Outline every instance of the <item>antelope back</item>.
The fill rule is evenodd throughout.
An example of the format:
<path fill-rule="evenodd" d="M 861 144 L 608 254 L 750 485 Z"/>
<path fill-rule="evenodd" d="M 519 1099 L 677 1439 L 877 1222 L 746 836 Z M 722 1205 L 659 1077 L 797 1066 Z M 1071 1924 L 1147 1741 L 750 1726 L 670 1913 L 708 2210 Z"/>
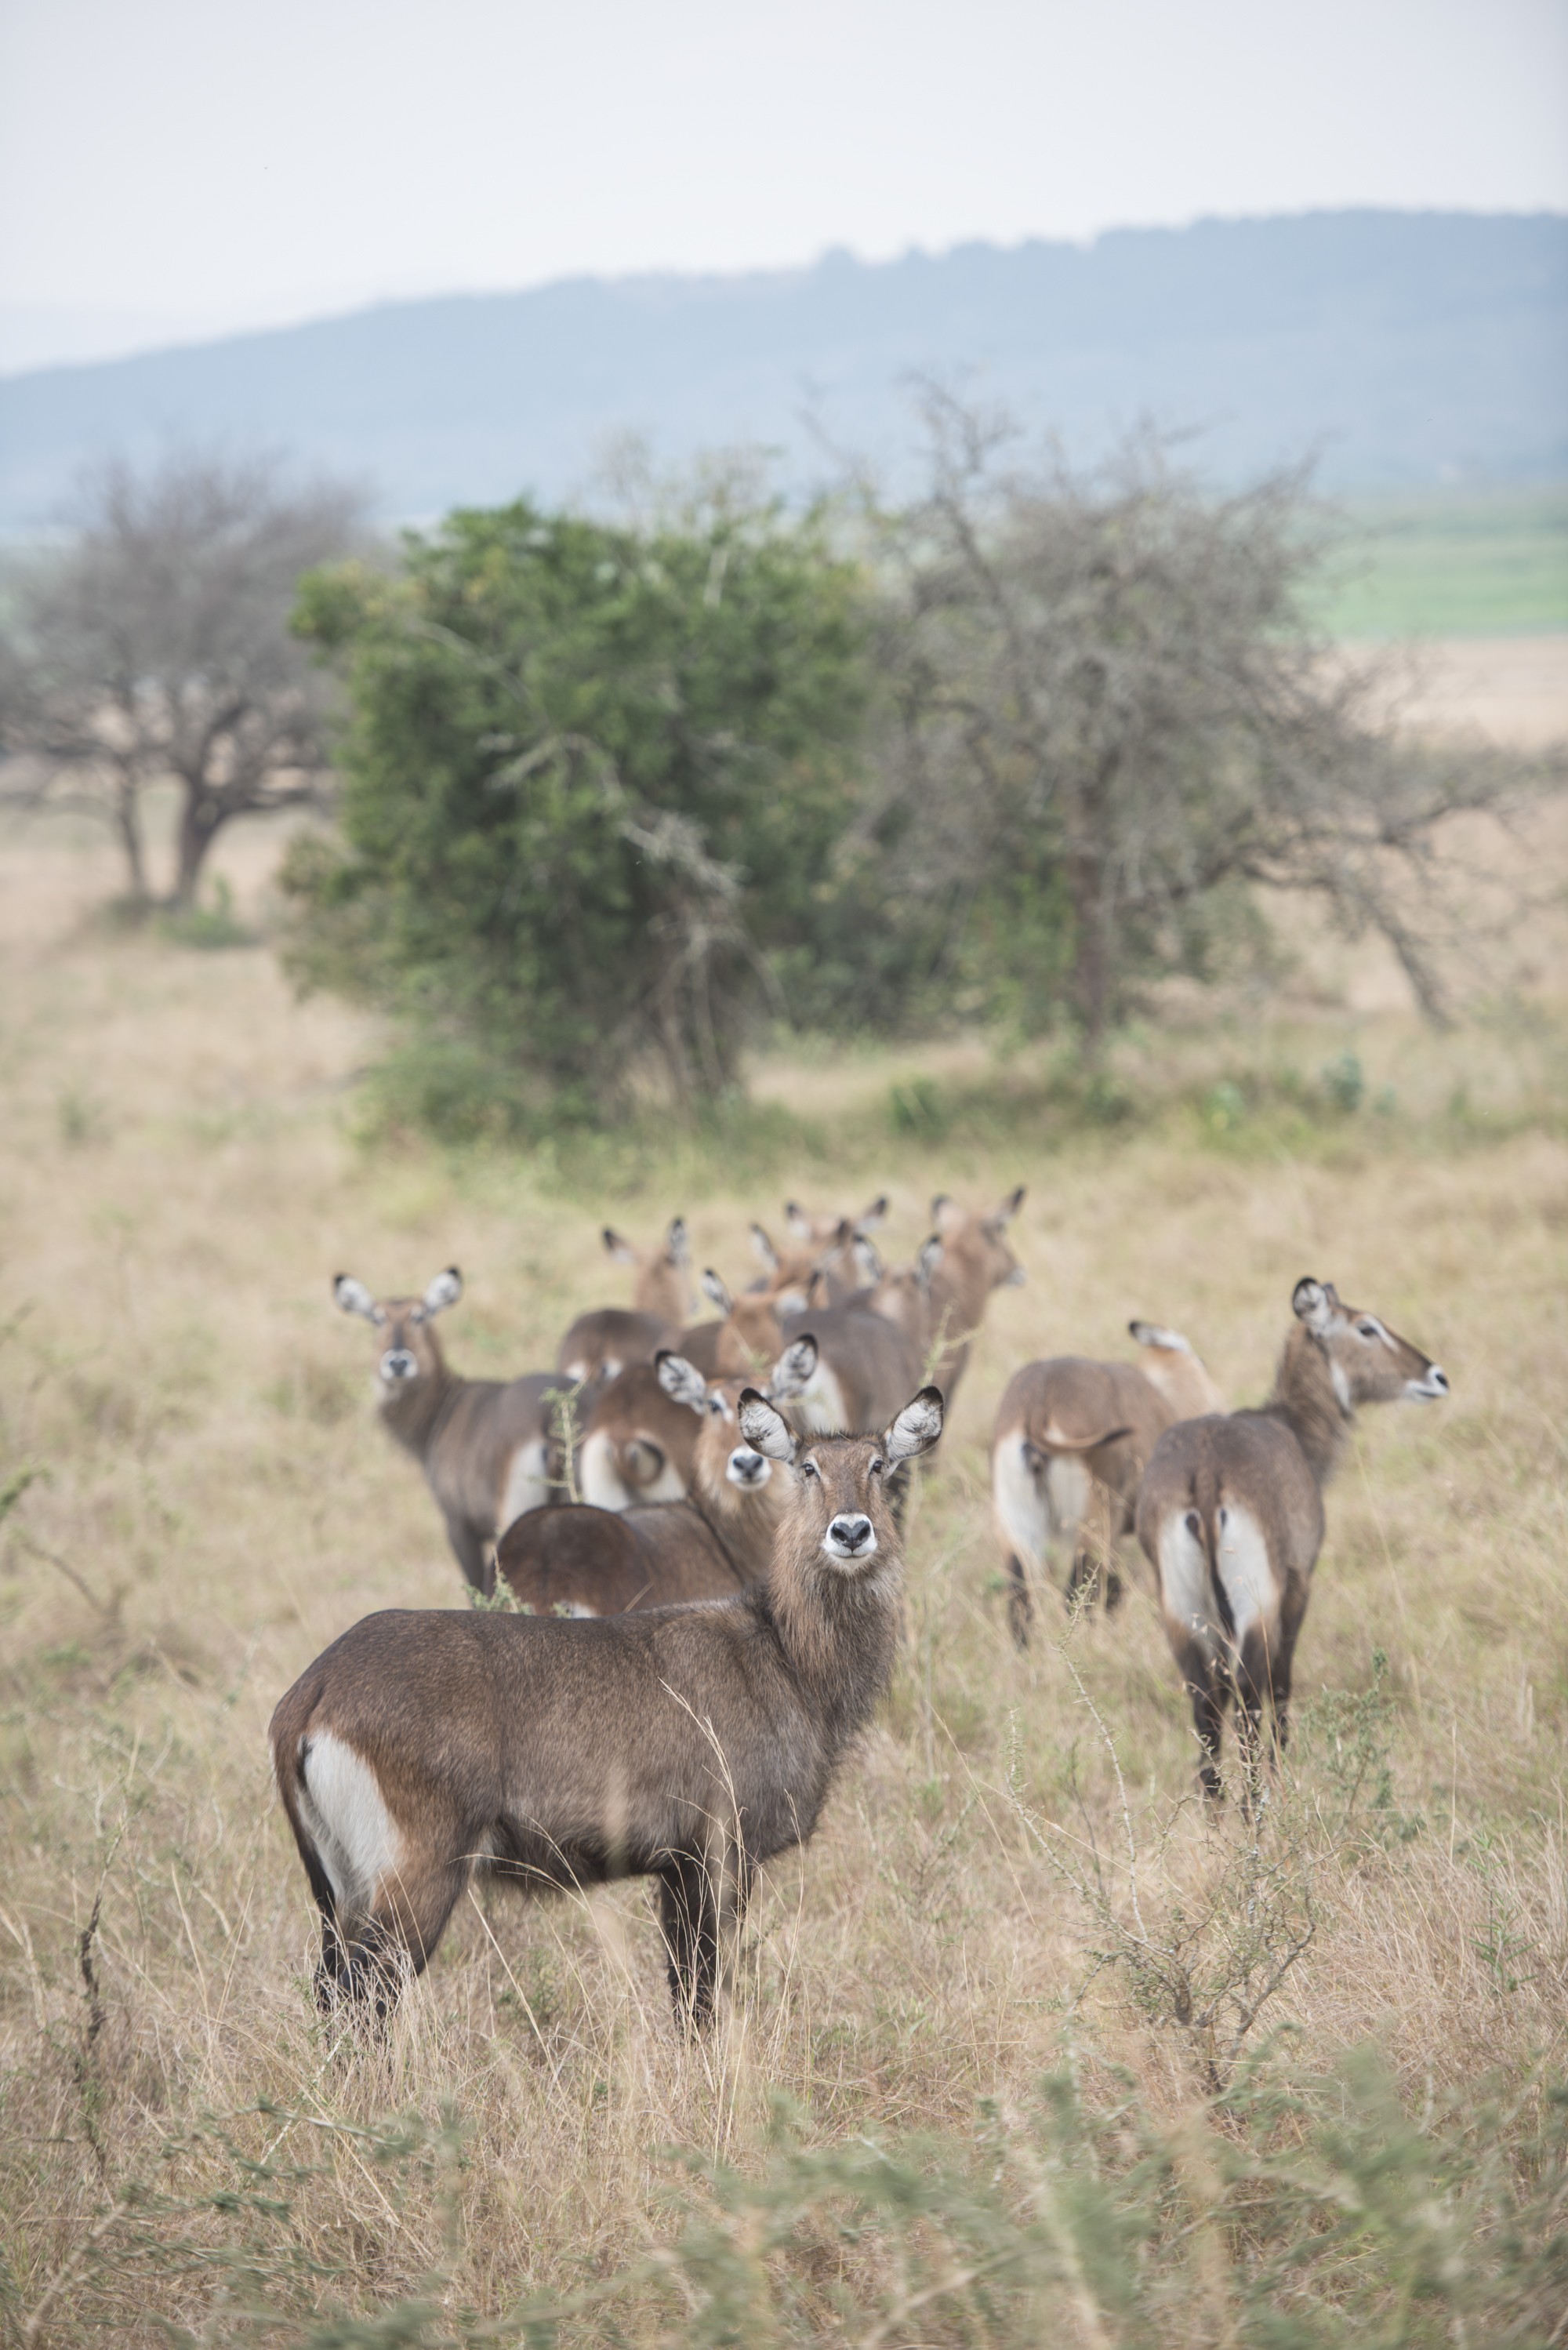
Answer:
<path fill-rule="evenodd" d="M 578 1483 L 584 1501 L 598 1508 L 618 1511 L 642 1503 L 680 1500 L 691 1489 L 700 1426 L 691 1413 L 666 1391 L 655 1363 L 640 1363 L 629 1367 L 607 1384 L 593 1403 L 585 1424 L 578 1459 Z"/>
<path fill-rule="evenodd" d="M 1127 1326 L 1139 1348 L 1137 1367 L 1168 1405 L 1173 1419 L 1183 1419 L 1224 1411 L 1227 1408 L 1220 1389 L 1185 1336 L 1171 1328 L 1136 1319 Z"/>

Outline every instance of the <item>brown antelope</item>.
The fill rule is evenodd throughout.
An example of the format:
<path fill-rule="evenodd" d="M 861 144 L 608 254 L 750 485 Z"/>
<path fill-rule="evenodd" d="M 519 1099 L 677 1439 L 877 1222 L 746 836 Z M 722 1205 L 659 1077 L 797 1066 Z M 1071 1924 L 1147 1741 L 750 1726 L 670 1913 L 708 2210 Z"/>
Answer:
<path fill-rule="evenodd" d="M 561 1342 L 556 1367 L 560 1377 L 574 1385 L 609 1380 L 630 1363 L 650 1362 L 660 1348 L 677 1344 L 691 1310 L 690 1245 L 684 1219 L 678 1216 L 671 1222 L 661 1248 L 645 1254 L 607 1226 L 602 1232 L 603 1246 L 613 1260 L 635 1267 L 633 1307 L 593 1309 L 576 1317 Z"/>
<path fill-rule="evenodd" d="M 1271 1396 L 1262 1407 L 1180 1421 L 1159 1437 L 1145 1473 L 1137 1505 L 1137 1535 L 1157 1575 L 1166 1633 L 1193 1706 L 1203 1788 L 1212 1797 L 1220 1794 L 1218 1757 L 1224 1710 L 1233 1692 L 1238 1703 L 1237 1729 L 1250 1790 L 1255 1782 L 1263 1696 L 1272 1697 L 1276 1746 L 1286 1743 L 1293 1657 L 1324 1531 L 1323 1490 L 1345 1451 L 1358 1405 L 1382 1401 L 1438 1399 L 1450 1391 L 1444 1371 L 1372 1314 L 1343 1305 L 1332 1284 L 1308 1278 L 1298 1282 L 1292 1299 L 1295 1321 L 1282 1351 Z"/>
<path fill-rule="evenodd" d="M 378 1334 L 377 1383 L 381 1420 L 391 1435 L 418 1460 L 441 1513 L 451 1545 L 468 1583 L 488 1591 L 493 1572 L 487 1550 L 512 1518 L 547 1501 L 551 1485 L 551 1399 L 560 1384 L 556 1374 L 532 1374 L 506 1382 L 461 1378 L 446 1365 L 432 1320 L 462 1295 L 462 1274 L 452 1266 L 432 1279 L 422 1298 L 374 1297 L 363 1284 L 347 1274 L 336 1276 L 332 1292 L 341 1311 L 367 1318 Z"/>
<path fill-rule="evenodd" d="M 891 1322 L 925 1352 L 932 1336 L 932 1281 L 944 1252 L 940 1235 L 933 1234 L 923 1243 L 910 1265 L 890 1269 L 884 1265 L 872 1242 L 861 1236 L 853 1245 L 862 1284 L 846 1302 L 857 1310 L 873 1312 Z"/>
<path fill-rule="evenodd" d="M 758 1866 L 811 1836 L 838 1767 L 888 1683 L 900 1627 L 904 1561 L 884 1492 L 887 1470 L 928 1450 L 941 1430 L 941 1398 L 925 1388 L 900 1410 L 882 1435 L 803 1441 L 754 1390 L 740 1397 L 740 1430 L 752 1450 L 794 1471 L 765 1583 L 726 1600 L 592 1620 L 462 1611 L 384 1611 L 360 1621 L 316 1659 L 278 1704 L 270 1725 L 276 1781 L 324 1925 L 317 1997 L 385 2014 L 404 1979 L 426 1965 L 477 1863 L 536 1891 L 645 1875 L 659 1880 L 662 1929 L 678 2017 L 701 2026 L 711 2012 L 723 1935 L 740 1918 Z"/>
<path fill-rule="evenodd" d="M 785 1221 L 795 1247 L 792 1253 L 781 1255 L 760 1223 L 752 1224 L 753 1245 L 763 1261 L 767 1277 L 764 1285 L 784 1309 L 844 1304 L 865 1281 L 863 1251 L 876 1252 L 867 1236 L 886 1217 L 888 1201 L 882 1194 L 857 1216 L 811 1215 L 793 1201 L 785 1203 Z"/>
<path fill-rule="evenodd" d="M 672 1398 L 661 1381 L 656 1362 L 633 1364 L 620 1372 L 595 1395 L 584 1425 L 576 1461 L 576 1483 L 584 1503 L 599 1510 L 619 1511 L 637 1505 L 680 1502 L 690 1492 L 698 1427 L 690 1409 Z"/>
<path fill-rule="evenodd" d="M 882 1224 L 889 1205 L 887 1195 L 880 1195 L 857 1216 L 811 1214 L 794 1201 L 785 1202 L 784 1216 L 790 1233 L 800 1248 L 821 1248 L 836 1239 L 843 1226 L 848 1225 L 851 1237 L 862 1238 Z"/>
<path fill-rule="evenodd" d="M 733 1296 L 711 1268 L 702 1274 L 703 1290 L 726 1315 L 718 1347 L 719 1368 L 724 1376 L 755 1377 L 764 1365 L 779 1364 L 792 1340 L 815 1340 L 815 1367 L 805 1384 L 790 1388 L 790 1418 L 805 1432 L 862 1431 L 886 1424 L 899 1395 L 907 1395 L 919 1378 L 921 1355 L 917 1345 L 889 1320 L 846 1305 L 781 1315 L 774 1298 L 755 1293 Z"/>
<path fill-rule="evenodd" d="M 744 1380 L 711 1382 L 681 1357 L 664 1352 L 656 1368 L 665 1394 L 693 1428 L 691 1492 L 687 1500 L 612 1510 L 586 1506 L 548 1506 L 532 1511 L 507 1529 L 497 1550 L 497 1574 L 534 1612 L 602 1615 L 727 1596 L 761 1581 L 770 1563 L 776 1527 L 788 1502 L 788 1476 L 741 1439 L 737 1412 Z M 805 1382 L 815 1364 L 810 1340 L 789 1348 L 771 1398 Z"/>
<path fill-rule="evenodd" d="M 1000 1286 L 1022 1285 L 1026 1276 L 1008 1242 L 1007 1228 L 1023 1201 L 1024 1187 L 1020 1185 L 988 1215 L 967 1213 L 943 1194 L 932 1201 L 932 1219 L 942 1244 L 940 1257 L 929 1275 L 930 1345 L 943 1348 L 933 1375 L 951 1408 L 952 1398 L 968 1362 L 971 1344 L 981 1323 L 992 1294 Z"/>
<path fill-rule="evenodd" d="M 991 1447 L 993 1518 L 1009 1575 L 1009 1622 L 1019 1646 L 1026 1645 L 1033 1611 L 1032 1582 L 1044 1575 L 1050 1549 L 1059 1544 L 1071 1558 L 1066 1594 L 1070 1606 L 1104 1566 L 1106 1605 L 1115 1607 L 1122 1587 L 1112 1560 L 1116 1544 L 1132 1534 L 1138 1482 L 1161 1433 L 1177 1419 L 1224 1409 L 1223 1400 L 1202 1363 L 1180 1333 L 1136 1320 L 1128 1327 L 1141 1349 L 1137 1366 L 1068 1357 L 1033 1361 L 1013 1374 L 999 1407 Z"/>

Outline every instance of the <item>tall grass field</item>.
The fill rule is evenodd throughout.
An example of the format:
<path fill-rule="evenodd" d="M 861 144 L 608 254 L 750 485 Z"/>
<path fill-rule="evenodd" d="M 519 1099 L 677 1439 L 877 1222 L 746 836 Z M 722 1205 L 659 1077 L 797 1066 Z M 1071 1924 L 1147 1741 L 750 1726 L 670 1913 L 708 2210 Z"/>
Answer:
<path fill-rule="evenodd" d="M 1552 2345 L 1568 2338 L 1568 1043 L 1558 970 L 1446 1038 L 1425 1033 L 1396 1000 L 1330 986 L 1137 1032 L 1093 1083 L 1044 1049 L 999 1065 L 977 1049 L 768 1064 L 750 1110 L 699 1136 L 659 1132 L 524 1155 L 414 1138 L 358 1081 L 385 1041 L 356 1014 L 290 996 L 268 948 L 117 933 L 92 912 L 109 868 L 60 837 L 6 841 L 0 894 L 0 2324 L 15 2345 Z M 265 1728 L 275 1698 L 335 1635 L 373 1608 L 467 1604 L 421 1476 L 375 1424 L 370 1334 L 332 1308 L 334 1273 L 407 1292 L 456 1261 L 468 1286 L 441 1335 L 456 1367 L 492 1376 L 544 1367 L 577 1308 L 625 1298 L 597 1239 L 606 1220 L 644 1241 L 684 1211 L 699 1264 L 749 1279 L 748 1220 L 891 1194 L 887 1253 L 911 1253 L 938 1191 L 981 1207 L 1023 1181 L 1023 1287 L 999 1292 L 909 1523 L 907 1635 L 891 1690 L 807 1847 L 766 1873 L 710 2037 L 678 2036 L 645 1887 L 535 1905 L 476 1886 L 383 2047 L 343 2039 L 315 2009 L 315 1910 L 271 1785 Z M 1183 1328 L 1234 1402 L 1265 1394 L 1301 1274 L 1324 1275 L 1444 1364 L 1449 1401 L 1366 1414 L 1328 1503 L 1329 1530 L 1297 1656 L 1297 1735 L 1258 1821 L 1199 1806 L 1189 1719 L 1144 1569 L 1113 1617 L 1042 1594 L 1033 1646 L 1012 1646 L 989 1506 L 987 1435 L 1010 1372 L 1039 1354 L 1127 1355 L 1135 1314 Z"/>

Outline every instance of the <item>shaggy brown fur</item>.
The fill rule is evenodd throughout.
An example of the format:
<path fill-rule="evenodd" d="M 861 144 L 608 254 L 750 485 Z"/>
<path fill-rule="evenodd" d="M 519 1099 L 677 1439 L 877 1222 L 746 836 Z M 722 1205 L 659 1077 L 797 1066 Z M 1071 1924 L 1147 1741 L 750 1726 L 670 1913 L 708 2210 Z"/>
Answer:
<path fill-rule="evenodd" d="M 311 1664 L 276 1707 L 270 1730 L 277 1784 L 324 1921 L 318 1996 L 386 2010 L 403 1978 L 426 1965 L 476 1864 L 537 1891 L 641 1874 L 658 1878 L 670 1984 L 679 2014 L 700 2025 L 711 2012 L 723 1931 L 740 1917 L 757 1866 L 812 1835 L 839 1764 L 888 1684 L 899 1630 L 904 1566 L 884 1490 L 887 1468 L 928 1449 L 940 1430 L 940 1397 L 919 1394 L 882 1436 L 799 1440 L 761 1395 L 742 1397 L 742 1431 L 755 1450 L 798 1471 L 765 1584 L 732 1599 L 594 1621 L 487 1614 L 388 1610 L 353 1627 Z"/>
<path fill-rule="evenodd" d="M 1250 1788 L 1256 1775 L 1262 1700 L 1272 1699 L 1276 1743 L 1285 1743 L 1293 1655 L 1324 1534 L 1323 1488 L 1342 1457 L 1358 1406 L 1375 1401 L 1438 1399 L 1449 1390 L 1442 1369 L 1369 1312 L 1344 1305 L 1332 1284 L 1303 1278 L 1292 1297 L 1296 1324 L 1286 1339 L 1272 1395 L 1262 1408 L 1179 1422 L 1159 1438 L 1142 1482 L 1137 1507 L 1137 1535 L 1158 1576 L 1167 1637 L 1192 1702 L 1203 1787 L 1212 1796 L 1221 1792 L 1217 1762 L 1224 1711 L 1233 1693 L 1238 1700 L 1238 1732 Z"/>

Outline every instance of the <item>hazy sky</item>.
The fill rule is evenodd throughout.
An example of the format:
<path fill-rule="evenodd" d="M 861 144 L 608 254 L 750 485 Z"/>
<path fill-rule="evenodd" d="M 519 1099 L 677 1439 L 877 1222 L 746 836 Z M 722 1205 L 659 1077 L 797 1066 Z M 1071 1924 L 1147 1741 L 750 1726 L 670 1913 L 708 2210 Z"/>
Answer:
<path fill-rule="evenodd" d="M 1347 204 L 1568 210 L 1568 0 L 2 0 L 0 42 L 0 365 L 300 317 L 410 292 L 529 285 L 572 272 L 731 269 L 804 262 L 834 244 L 870 258 L 977 237 L 1085 236 L 1105 226 Z"/>

